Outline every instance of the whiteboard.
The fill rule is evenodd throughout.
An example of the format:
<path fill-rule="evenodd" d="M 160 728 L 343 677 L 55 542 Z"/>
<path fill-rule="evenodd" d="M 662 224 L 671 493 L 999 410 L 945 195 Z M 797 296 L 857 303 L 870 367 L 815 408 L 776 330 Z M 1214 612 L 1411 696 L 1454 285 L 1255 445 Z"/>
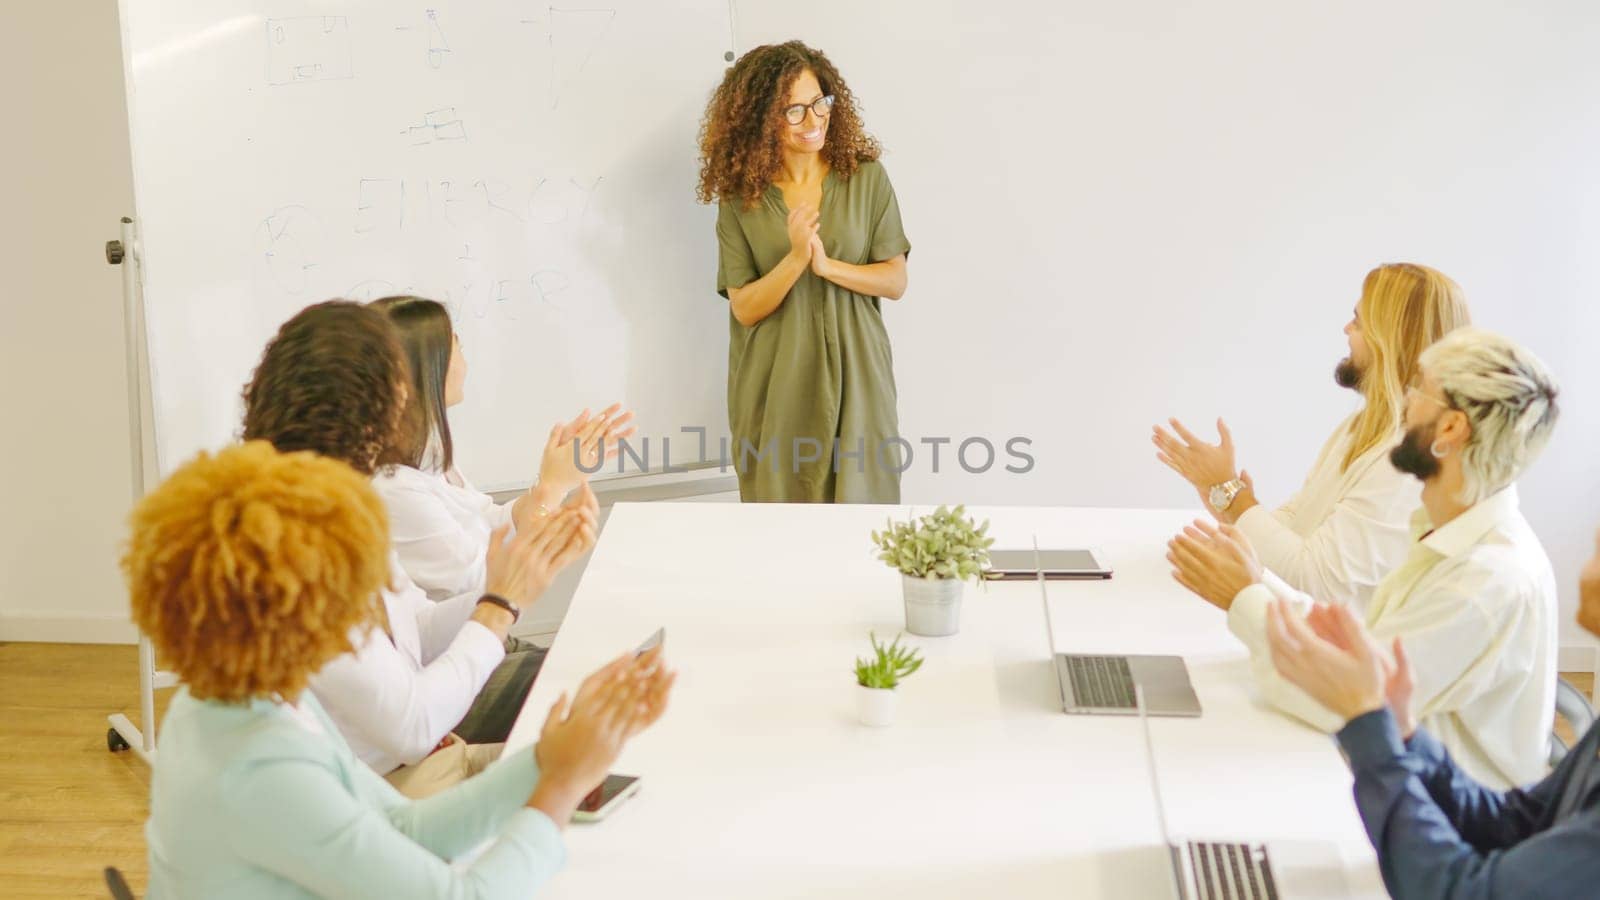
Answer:
<path fill-rule="evenodd" d="M 399 4 L 382 0 L 264 3 L 247 0 L 121 0 L 158 459 L 164 474 L 194 453 L 236 438 L 242 413 L 239 396 L 266 342 L 284 320 L 310 303 L 338 296 L 363 300 L 404 291 L 448 304 L 470 365 L 466 402 L 451 412 L 460 466 L 481 487 L 527 485 L 551 423 L 619 399 L 638 410 L 652 470 L 663 467 L 661 438 L 673 436 L 673 466 L 699 459 L 699 441 L 679 429 L 704 426 L 712 437 L 725 432 L 726 307 L 715 293 L 714 212 L 694 201 L 698 123 L 706 98 L 724 70 L 732 36 L 727 0 L 618 0 L 562 6 L 504 0 Z"/>

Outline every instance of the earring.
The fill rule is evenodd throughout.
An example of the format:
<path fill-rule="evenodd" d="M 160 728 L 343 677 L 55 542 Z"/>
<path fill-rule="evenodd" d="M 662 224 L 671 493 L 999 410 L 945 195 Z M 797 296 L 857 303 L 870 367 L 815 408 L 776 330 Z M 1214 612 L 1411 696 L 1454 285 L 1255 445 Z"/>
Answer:
<path fill-rule="evenodd" d="M 1433 456 L 1438 459 L 1442 459 L 1448 456 L 1449 452 L 1449 447 L 1441 447 L 1440 441 L 1436 441 L 1431 445 L 1430 450 Z"/>

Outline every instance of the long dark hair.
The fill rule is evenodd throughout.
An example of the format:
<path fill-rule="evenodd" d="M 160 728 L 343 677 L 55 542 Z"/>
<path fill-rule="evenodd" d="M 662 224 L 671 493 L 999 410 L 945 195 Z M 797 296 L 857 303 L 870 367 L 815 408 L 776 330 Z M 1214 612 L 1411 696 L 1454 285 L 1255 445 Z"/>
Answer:
<path fill-rule="evenodd" d="M 446 411 L 445 388 L 453 341 L 453 330 L 448 310 L 439 302 L 414 296 L 402 295 L 382 298 L 371 303 L 372 307 L 385 314 L 396 330 L 411 373 L 409 402 L 394 442 L 379 455 L 379 465 L 404 465 L 420 469 L 425 462 L 436 462 L 440 471 L 449 471 L 453 465 L 453 443 Z M 438 457 L 425 461 L 430 437 L 437 435 Z"/>
<path fill-rule="evenodd" d="M 267 347 L 243 395 L 245 413 L 242 434 L 244 440 L 268 440 L 279 452 L 308 451 L 340 460 L 365 475 L 373 474 L 382 449 L 392 443 L 403 413 L 399 394 L 409 375 L 395 329 L 384 316 L 353 301 L 335 300 L 309 306 L 282 325 Z"/>

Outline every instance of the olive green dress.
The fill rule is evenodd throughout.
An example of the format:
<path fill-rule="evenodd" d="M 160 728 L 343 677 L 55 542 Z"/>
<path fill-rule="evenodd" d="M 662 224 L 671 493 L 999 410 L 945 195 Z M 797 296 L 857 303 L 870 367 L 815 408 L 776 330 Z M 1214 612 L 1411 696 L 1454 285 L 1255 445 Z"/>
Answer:
<path fill-rule="evenodd" d="M 742 501 L 898 503 L 906 446 L 899 437 L 891 350 L 877 297 L 863 296 L 819 277 L 807 269 L 774 313 L 750 328 L 730 316 L 728 375 L 729 462 L 738 473 Z M 819 234 L 830 259 L 860 265 L 885 261 L 910 251 L 892 184 L 880 163 L 868 162 L 847 180 L 829 172 L 822 186 Z M 717 285 L 721 296 L 772 271 L 789 251 L 786 203 L 775 185 L 749 210 L 725 199 L 720 205 L 717 226 L 721 257 Z"/>

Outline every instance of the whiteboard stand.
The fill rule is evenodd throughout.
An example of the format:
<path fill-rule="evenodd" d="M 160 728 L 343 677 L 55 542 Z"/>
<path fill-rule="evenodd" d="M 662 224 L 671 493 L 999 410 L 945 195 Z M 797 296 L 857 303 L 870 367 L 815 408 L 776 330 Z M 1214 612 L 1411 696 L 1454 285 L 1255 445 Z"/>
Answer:
<path fill-rule="evenodd" d="M 144 382 L 141 363 L 140 338 L 144 334 L 139 296 L 139 250 L 133 219 L 124 216 L 120 222 L 121 239 L 107 242 L 105 250 L 107 263 L 122 266 L 125 342 L 128 394 L 130 450 L 133 500 L 136 504 L 145 494 L 145 479 L 143 423 Z M 111 726 L 107 733 L 107 746 L 113 753 L 131 749 L 148 764 L 153 766 L 156 752 L 156 727 L 154 711 L 154 691 L 159 687 L 169 687 L 178 683 L 173 673 L 156 671 L 153 646 L 148 637 L 141 633 L 139 639 L 139 684 L 142 731 L 120 712 L 108 717 Z"/>

